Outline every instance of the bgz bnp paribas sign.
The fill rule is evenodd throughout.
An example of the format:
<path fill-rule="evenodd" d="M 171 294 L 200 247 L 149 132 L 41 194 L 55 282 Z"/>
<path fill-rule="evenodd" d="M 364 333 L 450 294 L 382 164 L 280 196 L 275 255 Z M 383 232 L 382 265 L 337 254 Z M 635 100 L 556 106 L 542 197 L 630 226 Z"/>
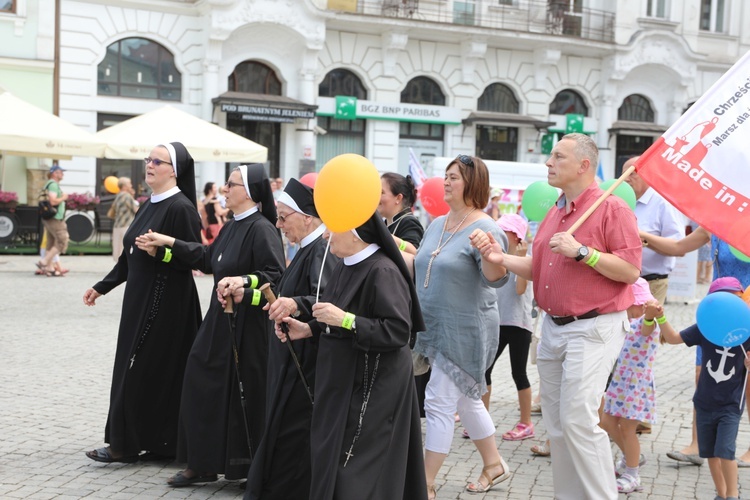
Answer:
<path fill-rule="evenodd" d="M 460 110 L 441 106 L 424 105 L 404 103 L 384 103 L 362 100 L 349 96 L 336 96 L 335 98 L 325 97 L 320 97 L 318 101 L 319 107 L 316 113 L 320 116 L 330 116 L 341 120 L 372 119 L 457 125 L 461 123 Z"/>

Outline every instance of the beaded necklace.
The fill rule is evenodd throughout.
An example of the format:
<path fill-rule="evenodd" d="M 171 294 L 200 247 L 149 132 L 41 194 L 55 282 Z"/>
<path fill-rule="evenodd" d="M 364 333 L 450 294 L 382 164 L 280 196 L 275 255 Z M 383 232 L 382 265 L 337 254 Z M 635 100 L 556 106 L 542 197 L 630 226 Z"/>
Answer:
<path fill-rule="evenodd" d="M 431 268 L 434 260 L 436 257 L 445 246 L 459 230 L 469 215 L 477 209 L 475 208 L 468 212 L 461 220 L 458 225 L 453 228 L 453 231 L 443 244 L 442 241 L 447 228 L 448 216 L 446 216 L 437 247 L 432 253 L 427 267 L 424 284 L 424 288 L 428 287 L 431 272 Z"/>

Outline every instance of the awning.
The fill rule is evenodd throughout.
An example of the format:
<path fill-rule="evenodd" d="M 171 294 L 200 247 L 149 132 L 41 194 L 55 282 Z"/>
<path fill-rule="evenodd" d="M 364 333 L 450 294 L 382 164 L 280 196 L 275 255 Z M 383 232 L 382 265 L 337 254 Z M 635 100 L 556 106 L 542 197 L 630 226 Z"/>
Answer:
<path fill-rule="evenodd" d="M 538 130 L 542 130 L 555 125 L 555 122 L 545 121 L 529 116 L 517 114 L 481 111 L 470 112 L 468 117 L 461 121 L 466 126 L 470 125 L 476 122 L 480 122 L 500 124 L 512 124 L 532 126 Z"/>
<path fill-rule="evenodd" d="M 630 133 L 636 133 L 640 135 L 650 135 L 657 136 L 661 135 L 666 131 L 668 127 L 655 124 L 651 122 L 628 121 L 622 120 L 614 122 L 609 130 L 608 129 L 609 134 Z"/>
<path fill-rule="evenodd" d="M 233 118 L 251 121 L 264 121 L 282 123 L 293 123 L 295 119 L 311 119 L 316 117 L 315 111 L 318 107 L 288 97 L 282 96 L 229 91 L 222 94 L 212 100 L 214 107 L 218 106 L 221 111 L 227 113 Z"/>

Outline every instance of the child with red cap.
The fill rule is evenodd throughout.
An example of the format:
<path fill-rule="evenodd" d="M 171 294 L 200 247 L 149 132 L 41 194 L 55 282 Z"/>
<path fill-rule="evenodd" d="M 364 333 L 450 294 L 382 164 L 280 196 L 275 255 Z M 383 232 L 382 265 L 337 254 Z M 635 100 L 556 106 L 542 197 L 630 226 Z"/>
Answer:
<path fill-rule="evenodd" d="M 658 306 L 658 302 L 650 292 L 649 283 L 640 277 L 631 287 L 634 295 L 634 304 L 627 309 L 628 318 L 631 320 L 630 331 L 627 335 L 604 399 L 604 407 L 600 425 L 623 452 L 615 468 L 618 492 L 627 493 L 641 490 L 639 469 L 646 461 L 640 451 L 640 445 L 636 431 L 639 422 L 656 423 L 656 409 L 653 365 L 658 344 L 658 331 L 652 327 L 644 328 L 648 321 L 643 319 L 648 307 Z"/>
<path fill-rule="evenodd" d="M 644 331 L 655 328 L 654 319 L 659 326 L 663 338 L 670 344 L 684 343 L 689 346 L 698 345 L 702 347 L 701 371 L 693 400 L 695 406 L 699 453 L 700 457 L 707 459 L 717 492 L 716 500 L 735 500 L 739 499 L 737 462 L 735 458 L 736 440 L 743 409 L 741 402 L 745 387 L 745 373 L 750 367 L 750 360 L 745 353 L 750 347 L 750 339 L 741 345 L 730 347 L 717 346 L 705 338 L 695 324 L 678 333 L 667 321 L 660 306 L 646 308 L 646 317 L 652 321 L 644 321 Z M 743 288 L 739 280 L 733 277 L 724 277 L 713 280 L 708 293 L 725 292 L 742 295 Z"/>

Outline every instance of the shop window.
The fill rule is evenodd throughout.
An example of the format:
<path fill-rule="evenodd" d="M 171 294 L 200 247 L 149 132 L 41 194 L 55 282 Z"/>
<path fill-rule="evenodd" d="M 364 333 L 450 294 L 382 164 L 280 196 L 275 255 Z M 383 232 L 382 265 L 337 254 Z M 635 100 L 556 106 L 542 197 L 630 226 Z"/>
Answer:
<path fill-rule="evenodd" d="M 0 0 L 0 13 L 15 13 L 16 9 L 15 0 Z"/>
<path fill-rule="evenodd" d="M 424 77 L 417 77 L 408 82 L 401 94 L 401 102 L 406 103 L 444 106 L 446 101 L 445 96 L 436 82 L 430 78 Z M 425 139 L 442 140 L 444 133 L 444 126 L 441 124 L 434 124 L 418 122 L 400 122 L 400 137 L 404 138 Z"/>
<path fill-rule="evenodd" d="M 588 116 L 589 110 L 582 96 L 575 91 L 569 89 L 565 89 L 557 94 L 549 107 L 549 114 L 552 115 L 578 114 Z"/>
<path fill-rule="evenodd" d="M 317 126 L 326 131 L 326 135 L 317 135 L 316 170 L 320 170 L 331 158 L 343 153 L 355 153 L 365 156 L 365 138 L 366 120 L 360 119 L 348 120 L 336 119 L 332 117 L 317 117 Z M 319 86 L 319 97 L 351 96 L 363 100 L 367 100 L 367 90 L 362 83 L 359 77 L 349 70 L 339 68 L 329 72 Z"/>
<path fill-rule="evenodd" d="M 127 38 L 111 44 L 107 49 L 104 59 L 98 66 L 98 95 L 181 101 L 181 74 L 175 67 L 173 55 L 160 44 L 143 38 Z"/>
<path fill-rule="evenodd" d="M 236 66 L 234 70 L 228 79 L 228 90 L 238 92 L 273 95 L 282 95 L 282 85 L 274 70 L 268 66 L 262 63 L 254 61 L 245 61 Z"/>
<path fill-rule="evenodd" d="M 700 15 L 700 30 L 721 33 L 725 33 L 726 11 L 725 0 L 701 0 Z"/>
<path fill-rule="evenodd" d="M 483 159 L 492 160 L 517 161 L 518 153 L 518 128 L 512 127 L 489 125 L 476 125 L 476 154 Z"/>
<path fill-rule="evenodd" d="M 632 94 L 624 99 L 623 103 L 618 110 L 618 120 L 644 122 L 649 122 L 653 123 L 655 120 L 655 115 L 650 103 L 644 96 L 637 94 Z"/>
<path fill-rule="evenodd" d="M 478 100 L 478 111 L 485 111 L 519 114 L 519 103 L 512 90 L 506 85 L 500 83 L 496 83 L 487 87 Z"/>

